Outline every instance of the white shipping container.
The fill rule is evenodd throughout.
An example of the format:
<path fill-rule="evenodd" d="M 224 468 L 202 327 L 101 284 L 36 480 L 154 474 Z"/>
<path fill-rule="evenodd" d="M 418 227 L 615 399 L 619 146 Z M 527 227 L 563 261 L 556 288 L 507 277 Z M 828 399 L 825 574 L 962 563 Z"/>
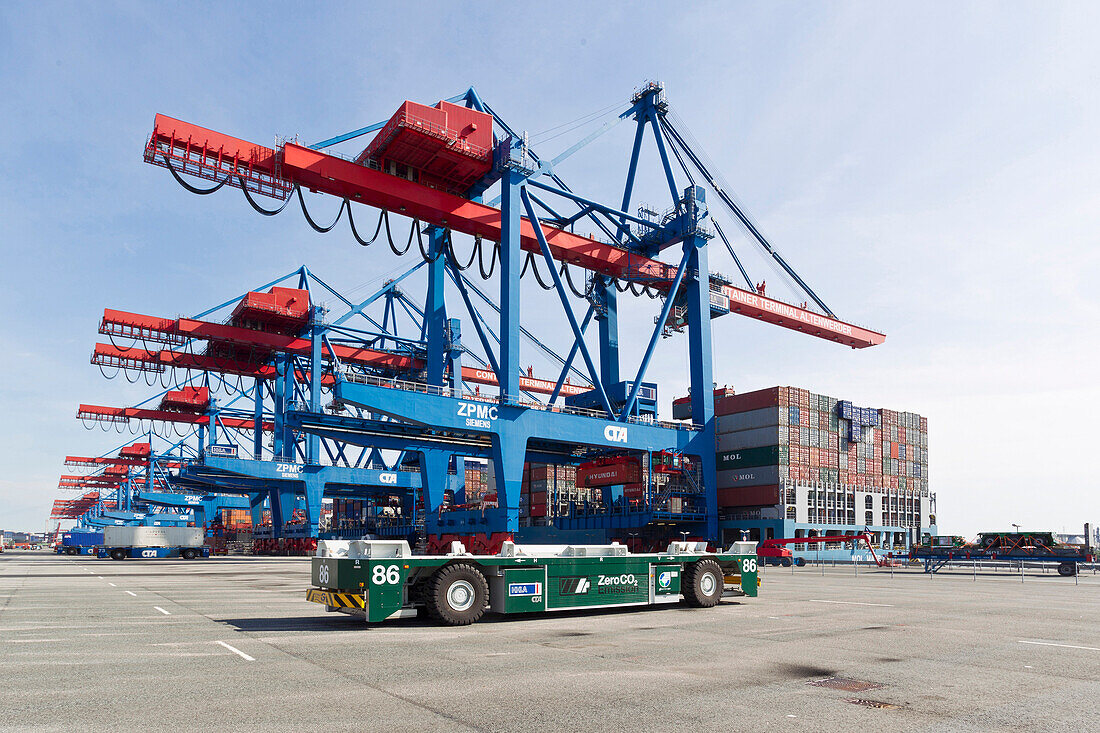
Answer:
<path fill-rule="evenodd" d="M 121 527 L 104 527 L 104 545 L 108 547 L 200 547 L 204 544 L 203 529 L 192 527 L 165 527 L 121 526 Z"/>

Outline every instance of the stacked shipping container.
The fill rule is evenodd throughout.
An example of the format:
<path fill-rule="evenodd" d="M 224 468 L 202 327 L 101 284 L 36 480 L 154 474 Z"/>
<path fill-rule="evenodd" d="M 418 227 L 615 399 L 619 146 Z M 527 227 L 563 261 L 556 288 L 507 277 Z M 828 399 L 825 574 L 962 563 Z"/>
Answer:
<path fill-rule="evenodd" d="M 471 503 L 479 501 L 489 492 L 487 471 L 484 463 L 477 463 L 467 460 L 464 469 L 466 502 Z"/>
<path fill-rule="evenodd" d="M 623 496 L 628 499 L 636 499 L 642 495 L 648 478 L 648 471 L 633 459 L 598 470 L 590 467 L 587 471 L 572 465 L 533 463 L 525 464 L 521 488 L 520 509 L 521 525 L 548 525 L 552 518 L 568 513 L 570 503 L 603 502 L 607 491 L 613 489 L 613 496 L 621 486 Z M 490 464 L 490 486 L 492 469 Z M 592 485 L 584 486 L 585 481 Z"/>
<path fill-rule="evenodd" d="M 222 508 L 220 511 L 220 520 L 226 530 L 245 531 L 252 529 L 251 512 L 247 509 L 238 509 Z"/>
<path fill-rule="evenodd" d="M 556 505 L 560 503 L 563 497 L 573 497 L 577 496 L 576 471 L 575 466 L 537 463 L 525 463 L 521 489 L 520 516 L 540 519 L 556 516 Z"/>
<path fill-rule="evenodd" d="M 335 531 L 359 531 L 366 532 L 373 531 L 380 524 L 396 524 L 403 521 L 404 510 L 399 496 L 380 496 L 372 499 L 353 499 L 337 498 L 333 500 L 331 519 L 331 528 Z"/>
<path fill-rule="evenodd" d="M 717 399 L 716 416 L 719 507 L 723 509 L 788 505 L 780 517 L 809 522 L 918 526 L 928 517 L 928 440 L 927 419 L 913 413 L 860 408 L 834 398 L 791 387 L 778 387 Z M 837 509 L 828 513 L 823 490 L 819 510 L 816 492 L 805 492 L 805 488 L 829 489 L 841 496 L 829 503 Z M 872 499 L 856 502 L 856 492 L 886 494 L 878 505 Z M 797 497 L 806 497 L 803 511 L 794 512 Z M 881 514 L 869 512 L 873 505 Z"/>

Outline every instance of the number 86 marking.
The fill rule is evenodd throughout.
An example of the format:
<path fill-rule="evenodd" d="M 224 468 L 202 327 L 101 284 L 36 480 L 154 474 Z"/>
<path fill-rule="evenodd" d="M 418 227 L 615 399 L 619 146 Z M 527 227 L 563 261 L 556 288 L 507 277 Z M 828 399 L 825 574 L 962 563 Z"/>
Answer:
<path fill-rule="evenodd" d="M 742 571 L 747 573 L 750 572 L 757 572 L 757 560 L 750 558 L 742 561 Z"/>
<path fill-rule="evenodd" d="M 373 568 L 371 580 L 373 585 L 396 584 L 400 582 L 400 571 L 397 565 L 384 566 L 378 565 Z"/>

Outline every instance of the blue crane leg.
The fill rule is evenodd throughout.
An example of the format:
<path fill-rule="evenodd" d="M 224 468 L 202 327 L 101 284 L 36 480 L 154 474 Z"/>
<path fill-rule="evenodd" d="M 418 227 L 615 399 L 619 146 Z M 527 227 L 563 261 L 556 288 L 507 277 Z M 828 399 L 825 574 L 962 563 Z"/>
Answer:
<path fill-rule="evenodd" d="M 688 311 L 688 317 L 692 418 L 693 422 L 703 426 L 703 434 L 698 438 L 706 448 L 700 451 L 702 481 L 707 508 L 707 539 L 718 540 L 717 483 L 716 469 L 714 408 L 709 276 L 706 239 L 694 235 L 685 240 L 684 247 L 690 250 L 688 270 L 693 274 L 685 283 Z"/>
<path fill-rule="evenodd" d="M 257 527 L 261 525 L 263 520 L 263 512 L 265 503 L 267 500 L 267 493 L 255 493 L 249 495 L 250 511 L 252 526 Z"/>
<path fill-rule="evenodd" d="M 438 515 L 439 508 L 443 501 L 448 478 L 447 471 L 452 451 L 445 449 L 423 449 L 419 451 L 420 463 L 421 487 L 426 515 L 426 524 L 429 532 L 433 532 Z"/>
<path fill-rule="evenodd" d="M 446 257 L 444 253 L 445 243 L 445 230 L 438 227 L 430 227 L 428 231 L 430 243 L 430 255 L 433 259 L 428 264 L 428 284 L 424 315 L 424 326 L 426 339 L 427 383 L 434 386 L 444 386 L 445 370 L 448 355 L 446 350 L 448 321 L 445 301 Z"/>
<path fill-rule="evenodd" d="M 520 245 L 522 203 L 520 196 L 523 173 L 509 168 L 501 179 L 501 193 L 500 290 L 499 367 L 498 376 L 500 392 L 505 398 L 516 399 L 520 398 L 519 377 L 522 366 L 519 359 L 520 339 L 520 277 L 523 255 Z"/>
<path fill-rule="evenodd" d="M 496 434 L 492 435 L 492 450 L 498 506 L 495 510 L 491 508 L 486 512 L 490 519 L 491 531 L 517 532 L 519 528 L 519 501 L 521 493 L 523 468 L 526 454 L 527 435 L 520 427 L 513 424 L 503 423 Z"/>
<path fill-rule="evenodd" d="M 325 483 L 319 472 L 315 472 L 307 470 L 303 472 L 304 486 L 304 499 L 306 518 L 310 528 L 310 537 L 317 537 L 319 532 L 319 526 Z"/>

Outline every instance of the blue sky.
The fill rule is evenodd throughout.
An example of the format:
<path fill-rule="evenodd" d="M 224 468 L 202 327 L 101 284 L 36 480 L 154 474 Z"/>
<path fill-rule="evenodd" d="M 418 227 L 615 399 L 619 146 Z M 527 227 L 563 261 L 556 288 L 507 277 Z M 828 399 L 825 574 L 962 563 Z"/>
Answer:
<path fill-rule="evenodd" d="M 715 322 L 715 378 L 742 391 L 779 384 L 795 385 L 869 405 L 920 412 L 931 420 L 931 476 L 943 531 L 968 534 L 1017 522 L 1039 529 L 1072 529 L 1100 517 L 1092 435 L 1097 397 L 1100 157 L 1094 136 L 1100 125 L 1100 12 L 1089 3 L 740 3 L 544 4 L 524 11 L 505 3 L 428 3 L 416 8 L 287 4 L 105 3 L 92 5 L 36 2 L 0 6 L 0 243 L 4 255 L 0 362 L 5 474 L 0 479 L 0 527 L 42 528 L 65 454 L 97 454 L 111 448 L 118 436 L 86 431 L 73 417 L 77 403 L 132 404 L 149 390 L 103 379 L 88 360 L 104 306 L 165 315 L 194 313 L 303 264 L 345 289 L 365 287 L 403 264 L 387 253 L 357 248 L 345 231 L 323 236 L 311 232 L 296 212 L 268 219 L 252 214 L 235 190 L 200 198 L 181 191 L 164 171 L 141 163 L 141 149 L 157 111 L 258 142 L 295 134 L 310 142 L 387 117 L 406 98 L 430 103 L 472 86 L 516 127 L 537 133 L 624 99 L 646 78 L 663 80 L 670 100 L 770 238 L 841 317 L 888 333 L 884 346 L 857 352 L 730 316 Z M 561 170 L 575 188 L 613 201 L 624 174 L 626 126 Z M 654 369 L 664 406 L 685 389 L 683 338 L 666 341 Z M 552 342 L 563 323 L 531 296 L 523 315 Z M 665 203 L 653 177 L 638 198 Z M 648 303 L 627 318 L 652 323 Z M 573 141 L 565 135 L 546 144 L 553 154 Z M 711 265 L 731 271 L 728 258 L 715 252 Z M 628 364 L 645 347 L 626 346 Z"/>

